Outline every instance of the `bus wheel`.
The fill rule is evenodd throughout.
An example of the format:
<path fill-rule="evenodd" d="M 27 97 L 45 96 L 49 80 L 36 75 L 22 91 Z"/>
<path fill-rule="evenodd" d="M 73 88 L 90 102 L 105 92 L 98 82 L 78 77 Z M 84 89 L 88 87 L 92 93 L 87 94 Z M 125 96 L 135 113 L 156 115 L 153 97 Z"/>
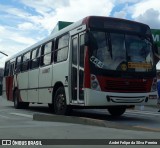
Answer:
<path fill-rule="evenodd" d="M 66 102 L 66 98 L 64 88 L 62 87 L 60 87 L 56 92 L 54 99 L 54 110 L 55 114 L 62 115 L 67 115 L 69 112 L 69 106 L 67 106 Z"/>
<path fill-rule="evenodd" d="M 114 107 L 110 107 L 109 106 L 108 111 L 112 116 L 120 116 L 126 111 L 126 107 L 124 106 L 112 106 Z"/>

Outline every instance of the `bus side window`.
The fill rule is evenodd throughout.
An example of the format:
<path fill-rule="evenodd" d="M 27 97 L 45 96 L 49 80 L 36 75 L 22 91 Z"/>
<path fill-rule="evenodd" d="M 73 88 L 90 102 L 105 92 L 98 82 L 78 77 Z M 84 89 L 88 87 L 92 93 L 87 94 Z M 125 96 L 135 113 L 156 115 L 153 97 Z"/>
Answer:
<path fill-rule="evenodd" d="M 45 65 L 49 65 L 51 62 L 51 58 L 52 46 L 52 42 L 48 42 L 50 43 L 47 43 L 43 46 L 41 54 L 42 55 L 41 58 L 41 66 Z"/>
<path fill-rule="evenodd" d="M 15 72 L 18 73 L 21 71 L 21 56 L 20 56 L 18 57 L 17 57 L 16 61 Z"/>
<path fill-rule="evenodd" d="M 9 75 L 12 76 L 14 75 L 15 67 L 15 61 L 11 63 L 9 69 Z"/>
<path fill-rule="evenodd" d="M 30 67 L 31 69 L 38 68 L 39 67 L 40 55 L 40 47 L 39 47 L 35 49 L 34 49 L 31 54 L 31 58 Z"/>
<path fill-rule="evenodd" d="M 29 68 L 30 54 L 30 52 L 29 52 L 25 54 L 24 53 L 22 60 L 22 71 L 27 71 Z"/>
<path fill-rule="evenodd" d="M 57 39 L 56 38 L 56 43 L 54 55 L 54 62 L 61 62 L 67 60 L 68 54 L 69 39 L 69 34 L 66 34 L 61 37 Z"/>
<path fill-rule="evenodd" d="M 84 40 L 85 34 L 81 34 L 83 35 L 80 35 L 80 60 L 79 58 L 80 62 L 79 62 L 81 67 L 84 67 L 84 51 L 85 53 L 84 49 L 85 50 L 84 46 L 85 47 L 84 43 L 85 44 L 84 42 L 85 38 Z"/>
<path fill-rule="evenodd" d="M 73 39 L 72 40 L 72 61 L 74 65 L 77 65 L 77 53 L 78 55 L 77 51 L 78 43 L 78 38 L 77 37 Z"/>

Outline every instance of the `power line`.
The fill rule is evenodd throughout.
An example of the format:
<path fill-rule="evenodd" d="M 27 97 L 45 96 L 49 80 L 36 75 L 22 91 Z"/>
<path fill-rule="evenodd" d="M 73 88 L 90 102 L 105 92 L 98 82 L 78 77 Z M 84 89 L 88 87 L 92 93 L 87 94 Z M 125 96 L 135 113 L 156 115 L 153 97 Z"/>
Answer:
<path fill-rule="evenodd" d="M 0 53 L 4 54 L 5 56 L 9 56 L 8 55 L 1 51 L 0 52 Z"/>

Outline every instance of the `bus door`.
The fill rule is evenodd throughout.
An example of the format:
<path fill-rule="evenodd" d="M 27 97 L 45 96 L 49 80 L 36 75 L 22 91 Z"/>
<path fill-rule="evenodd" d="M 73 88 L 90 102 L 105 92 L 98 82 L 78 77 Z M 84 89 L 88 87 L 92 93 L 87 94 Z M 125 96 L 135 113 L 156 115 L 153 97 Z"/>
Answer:
<path fill-rule="evenodd" d="M 84 104 L 84 72 L 84 32 L 82 32 L 72 36 L 71 41 L 71 58 L 72 56 L 71 65 L 71 103 L 76 104 Z"/>

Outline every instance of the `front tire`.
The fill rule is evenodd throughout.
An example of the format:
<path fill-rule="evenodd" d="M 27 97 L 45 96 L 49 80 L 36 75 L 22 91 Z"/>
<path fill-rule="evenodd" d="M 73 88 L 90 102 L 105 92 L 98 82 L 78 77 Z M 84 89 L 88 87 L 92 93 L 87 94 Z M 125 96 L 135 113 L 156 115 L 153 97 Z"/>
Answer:
<path fill-rule="evenodd" d="M 110 114 L 110 115 L 115 116 L 122 116 L 120 115 L 124 114 L 125 110 L 126 112 L 126 107 L 124 106 L 112 106 L 114 107 L 110 107 L 109 106 L 108 111 Z"/>
<path fill-rule="evenodd" d="M 54 110 L 55 114 L 62 115 L 68 115 L 70 112 L 70 108 L 66 103 L 66 98 L 65 91 L 63 87 L 61 87 L 57 89 L 54 99 Z"/>

